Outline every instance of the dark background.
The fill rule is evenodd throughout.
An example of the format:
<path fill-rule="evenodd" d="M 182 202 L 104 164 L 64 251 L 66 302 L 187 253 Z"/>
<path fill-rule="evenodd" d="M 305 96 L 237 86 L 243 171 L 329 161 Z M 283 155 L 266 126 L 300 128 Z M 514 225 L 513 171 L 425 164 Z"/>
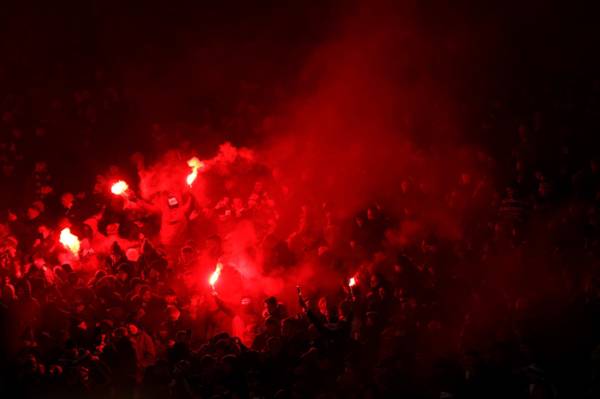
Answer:
<path fill-rule="evenodd" d="M 239 145 L 258 145 L 268 136 L 281 134 L 268 123 L 274 115 L 287 115 L 303 96 L 319 90 L 319 73 L 306 68 L 323 45 L 349 34 L 367 35 L 382 24 L 408 30 L 413 36 L 397 48 L 404 61 L 397 71 L 402 80 L 418 79 L 423 70 L 452 106 L 458 134 L 451 140 L 483 146 L 502 155 L 514 140 L 519 121 L 502 119 L 500 115 L 489 115 L 494 103 L 510 104 L 514 115 L 534 104 L 541 109 L 548 90 L 562 90 L 561 99 L 575 96 L 581 86 L 597 85 L 599 27 L 590 9 L 582 4 L 551 5 L 546 2 L 443 2 L 439 1 L 365 2 L 329 0 L 325 1 L 191 2 L 118 2 L 94 1 L 72 2 L 4 2 L 0 14 L 0 85 L 5 109 L 19 102 L 20 113 L 31 127 L 47 124 L 52 117 L 46 108 L 54 95 L 68 97 L 78 90 L 113 86 L 120 95 L 119 110 L 93 127 L 88 145 L 82 146 L 82 127 L 67 117 L 51 135 L 48 145 L 34 142 L 28 147 L 42 147 L 45 158 L 54 158 L 54 163 L 75 163 L 90 173 L 99 173 L 111 163 L 124 163 L 127 157 L 137 150 L 149 158 L 188 139 L 201 151 L 211 152 L 217 144 L 229 139 Z M 581 121 L 582 129 L 566 132 L 556 129 L 543 139 L 562 140 L 566 136 L 584 152 L 591 137 L 589 121 Z M 415 140 L 425 148 L 442 139 L 435 129 L 422 129 Z M 486 118 L 496 118 L 494 132 L 484 129 Z M 428 118 L 431 112 L 418 107 L 415 111 Z M 424 95 L 434 99 L 438 93 L 429 91 Z M 531 116 L 523 111 L 524 122 Z"/>

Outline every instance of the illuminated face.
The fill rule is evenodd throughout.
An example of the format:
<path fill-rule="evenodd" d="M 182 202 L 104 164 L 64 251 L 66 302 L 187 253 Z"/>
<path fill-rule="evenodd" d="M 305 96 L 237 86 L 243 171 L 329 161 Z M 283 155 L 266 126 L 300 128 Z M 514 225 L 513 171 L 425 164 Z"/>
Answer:
<path fill-rule="evenodd" d="M 239 198 L 234 198 L 233 203 L 233 207 L 237 210 L 239 210 L 243 208 L 243 203 L 241 199 Z"/>
<path fill-rule="evenodd" d="M 177 309 L 170 311 L 169 315 L 169 319 L 172 321 L 177 321 L 179 319 L 180 315 L 180 314 L 179 310 L 175 310 Z"/>
<path fill-rule="evenodd" d="M 139 258 L 140 255 L 138 250 L 135 248 L 128 248 L 126 252 L 126 258 L 131 261 L 134 262 L 136 262 Z"/>
<path fill-rule="evenodd" d="M 375 219 L 375 213 L 370 207 L 367 211 L 367 215 L 368 221 L 369 219 L 371 221 Z"/>
<path fill-rule="evenodd" d="M 276 304 L 275 304 L 268 302 L 269 303 L 264 303 L 264 307 L 267 311 L 268 313 L 272 314 L 276 309 Z"/>
<path fill-rule="evenodd" d="M 48 238 L 49 234 L 50 236 L 50 231 L 46 226 L 42 225 L 38 228 L 38 231 L 44 239 Z"/>
<path fill-rule="evenodd" d="M 318 305 L 320 313 L 325 315 L 326 313 L 327 315 L 327 301 L 325 297 L 323 297 L 319 299 Z"/>
<path fill-rule="evenodd" d="M 376 288 L 379 284 L 379 280 L 377 276 L 376 275 L 372 275 L 370 279 L 370 287 L 372 288 Z"/>
<path fill-rule="evenodd" d="M 136 325 L 132 324 L 130 324 L 128 325 L 129 333 L 132 335 L 137 335 L 139 331 Z"/>
<path fill-rule="evenodd" d="M 61 203 L 64 208 L 69 209 L 73 206 L 74 198 L 73 194 L 71 193 L 66 193 L 61 196 Z"/>
<path fill-rule="evenodd" d="M 165 298 L 165 302 L 168 304 L 174 304 L 176 301 L 176 296 L 174 295 L 166 295 Z M 177 318 L 179 317 L 178 315 Z"/>
<path fill-rule="evenodd" d="M 142 298 L 144 302 L 149 302 L 151 300 L 152 296 L 150 290 L 146 290 L 143 295 Z"/>
<path fill-rule="evenodd" d="M 40 211 L 36 208 L 33 207 L 29 207 L 27 211 L 27 215 L 28 219 L 32 220 L 37 218 L 40 214 Z"/>
<path fill-rule="evenodd" d="M 47 168 L 47 164 L 45 162 L 41 161 L 40 162 L 36 162 L 35 167 L 35 172 L 37 173 L 41 173 L 46 172 Z"/>

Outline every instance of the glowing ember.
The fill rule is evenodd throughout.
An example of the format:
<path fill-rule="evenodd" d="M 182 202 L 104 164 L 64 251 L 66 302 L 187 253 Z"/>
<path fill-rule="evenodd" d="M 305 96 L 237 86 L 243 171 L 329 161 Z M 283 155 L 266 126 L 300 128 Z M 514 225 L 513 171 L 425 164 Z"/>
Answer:
<path fill-rule="evenodd" d="M 187 184 L 191 187 L 193 183 L 196 179 L 198 175 L 198 170 L 204 168 L 204 163 L 194 156 L 193 158 L 189 159 L 187 163 L 188 165 L 192 170 L 192 172 L 187 176 L 186 180 Z"/>
<path fill-rule="evenodd" d="M 60 237 L 59 241 L 63 244 L 63 246 L 75 255 L 77 255 L 79 251 L 80 247 L 80 242 L 77 236 L 73 235 L 68 227 L 61 230 Z"/>
<path fill-rule="evenodd" d="M 128 185 L 125 181 L 121 180 L 120 180 L 113 184 L 111 188 L 111 192 L 116 195 L 120 195 L 124 194 L 127 190 L 128 189 Z"/>
<path fill-rule="evenodd" d="M 350 278 L 349 282 L 348 286 L 349 284 L 349 287 L 354 287 L 356 285 L 356 281 L 354 277 Z"/>
<path fill-rule="evenodd" d="M 222 263 L 218 262 L 215 270 L 210 277 L 209 282 L 209 283 L 214 291 L 215 287 L 214 287 L 219 278 L 223 267 Z"/>

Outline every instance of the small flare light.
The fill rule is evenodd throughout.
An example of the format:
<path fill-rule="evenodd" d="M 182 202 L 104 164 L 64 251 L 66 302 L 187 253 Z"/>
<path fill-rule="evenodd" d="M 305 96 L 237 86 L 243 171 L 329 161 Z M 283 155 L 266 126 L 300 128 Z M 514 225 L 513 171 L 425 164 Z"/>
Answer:
<path fill-rule="evenodd" d="M 115 195 L 123 195 L 128 189 L 128 185 L 125 181 L 121 180 L 119 180 L 111 186 L 111 192 Z"/>
<path fill-rule="evenodd" d="M 60 238 L 59 240 L 64 247 L 70 251 L 73 255 L 77 255 L 79 251 L 80 247 L 80 242 L 77 236 L 71 233 L 70 228 L 67 227 L 62 230 L 60 234 Z"/>
<path fill-rule="evenodd" d="M 221 262 L 218 262 L 215 270 L 212 274 L 209 279 L 209 283 L 213 290 L 214 291 L 215 289 L 215 285 L 219 278 L 222 270 L 223 266 Z"/>
<path fill-rule="evenodd" d="M 191 173 L 187 175 L 186 182 L 190 188 L 196 179 L 198 175 L 198 170 L 204 168 L 205 164 L 196 157 L 193 157 L 187 161 L 188 166 L 192 169 Z"/>

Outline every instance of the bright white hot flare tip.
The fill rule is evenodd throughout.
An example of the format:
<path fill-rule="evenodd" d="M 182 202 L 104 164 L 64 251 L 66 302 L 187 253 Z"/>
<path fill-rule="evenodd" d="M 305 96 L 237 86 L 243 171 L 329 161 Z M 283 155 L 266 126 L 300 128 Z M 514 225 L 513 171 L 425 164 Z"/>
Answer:
<path fill-rule="evenodd" d="M 204 163 L 197 158 L 198 157 L 193 157 L 187 161 L 187 165 L 192 169 L 191 173 L 186 177 L 186 183 L 191 187 L 193 183 L 196 179 L 198 175 L 198 170 L 204 168 Z"/>
<path fill-rule="evenodd" d="M 128 185 L 125 181 L 121 180 L 120 180 L 113 184 L 111 188 L 111 192 L 116 195 L 120 195 L 124 194 L 127 190 L 128 189 Z"/>
<path fill-rule="evenodd" d="M 213 289 L 214 291 L 214 287 L 219 278 L 223 267 L 222 263 L 218 262 L 220 263 L 217 263 L 215 271 L 212 274 L 209 279 L 209 283 Z"/>
<path fill-rule="evenodd" d="M 60 234 L 60 241 L 63 246 L 70 251 L 75 255 L 77 255 L 79 251 L 80 247 L 80 242 L 77 236 L 71 233 L 70 228 L 67 227 L 62 230 Z"/>

